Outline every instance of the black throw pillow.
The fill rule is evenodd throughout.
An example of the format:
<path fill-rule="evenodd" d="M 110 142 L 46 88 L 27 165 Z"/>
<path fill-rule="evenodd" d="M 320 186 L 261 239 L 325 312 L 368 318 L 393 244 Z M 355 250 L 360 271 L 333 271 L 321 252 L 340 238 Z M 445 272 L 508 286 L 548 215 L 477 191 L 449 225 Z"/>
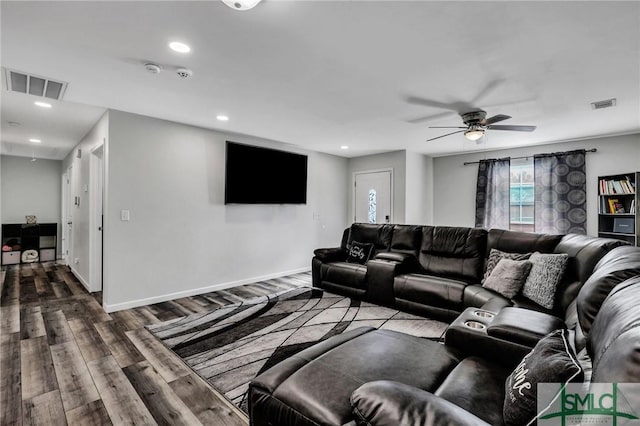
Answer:
<path fill-rule="evenodd" d="M 529 354 L 525 355 L 521 362 L 505 381 L 505 399 L 503 409 L 504 424 L 518 426 L 531 424 L 534 419 L 538 417 L 537 408 L 537 393 L 538 383 L 556 383 L 581 382 L 584 378 L 584 373 L 579 363 L 574 350 L 570 344 L 568 330 L 560 329 L 552 332 L 540 340 Z"/>
<path fill-rule="evenodd" d="M 365 264 L 369 259 L 373 250 L 373 243 L 361 243 L 356 241 L 352 241 L 348 251 L 347 262 L 354 263 Z"/>

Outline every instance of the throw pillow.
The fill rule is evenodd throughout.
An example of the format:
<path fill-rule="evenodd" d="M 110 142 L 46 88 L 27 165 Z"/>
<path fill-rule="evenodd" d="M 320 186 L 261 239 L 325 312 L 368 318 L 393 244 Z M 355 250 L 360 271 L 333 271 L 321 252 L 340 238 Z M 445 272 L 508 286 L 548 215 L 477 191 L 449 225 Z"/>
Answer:
<path fill-rule="evenodd" d="M 352 241 L 348 251 L 347 262 L 354 263 L 365 264 L 369 259 L 373 250 L 373 243 L 361 243 L 356 241 Z"/>
<path fill-rule="evenodd" d="M 495 249 L 491 249 L 487 262 L 484 277 L 482 281 L 483 284 L 490 275 L 492 271 L 496 267 L 500 260 L 504 258 L 514 260 L 528 260 L 532 253 L 511 253 L 505 252 Z"/>
<path fill-rule="evenodd" d="M 523 287 L 522 295 L 547 309 L 553 309 L 555 300 L 556 289 L 561 279 L 568 262 L 568 254 L 543 254 L 536 252 L 531 255 L 530 260 L 532 263 L 532 267 Z"/>
<path fill-rule="evenodd" d="M 497 292 L 505 297 L 510 299 L 520 292 L 527 278 L 532 267 L 532 263 L 527 260 L 518 261 L 505 258 L 500 260 L 482 286 Z"/>
<path fill-rule="evenodd" d="M 506 425 L 530 425 L 539 414 L 536 409 L 537 401 L 537 389 L 539 383 L 558 383 L 579 382 L 584 379 L 584 373 L 570 344 L 569 334 L 568 330 L 560 329 L 552 332 L 540 340 L 530 353 L 525 356 L 516 368 L 506 380 L 505 385 L 505 399 L 503 409 L 504 421 Z"/>

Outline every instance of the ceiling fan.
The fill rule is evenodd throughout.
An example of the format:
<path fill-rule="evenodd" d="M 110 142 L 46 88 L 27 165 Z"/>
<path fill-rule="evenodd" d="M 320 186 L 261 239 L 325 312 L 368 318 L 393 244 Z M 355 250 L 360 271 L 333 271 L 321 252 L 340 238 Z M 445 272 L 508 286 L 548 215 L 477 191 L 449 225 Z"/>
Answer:
<path fill-rule="evenodd" d="M 485 110 L 474 110 L 467 112 L 459 113 L 465 126 L 429 126 L 429 128 L 456 129 L 462 129 L 426 140 L 430 141 L 451 135 L 464 132 L 464 136 L 471 141 L 477 141 L 482 138 L 487 130 L 503 130 L 512 131 L 531 132 L 535 130 L 537 126 L 521 125 L 496 125 L 495 123 L 510 119 L 511 116 L 500 114 L 487 118 Z"/>

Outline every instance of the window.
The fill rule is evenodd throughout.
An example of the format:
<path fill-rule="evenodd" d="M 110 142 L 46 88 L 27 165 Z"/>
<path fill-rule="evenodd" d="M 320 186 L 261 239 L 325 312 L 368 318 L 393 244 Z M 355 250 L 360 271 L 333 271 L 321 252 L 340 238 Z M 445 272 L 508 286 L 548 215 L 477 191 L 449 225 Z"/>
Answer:
<path fill-rule="evenodd" d="M 534 170 L 532 158 L 521 159 L 512 160 L 510 168 L 510 229 L 515 231 L 534 232 Z"/>
<path fill-rule="evenodd" d="M 374 189 L 370 189 L 369 194 L 368 219 L 369 223 L 375 224 L 376 222 L 377 210 L 377 197 L 376 190 Z"/>

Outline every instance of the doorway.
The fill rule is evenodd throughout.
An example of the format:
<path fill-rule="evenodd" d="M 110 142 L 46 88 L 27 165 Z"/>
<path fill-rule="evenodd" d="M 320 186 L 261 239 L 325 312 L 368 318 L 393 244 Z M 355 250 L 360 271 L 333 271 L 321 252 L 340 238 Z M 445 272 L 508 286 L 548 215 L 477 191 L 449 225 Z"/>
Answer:
<path fill-rule="evenodd" d="M 72 176 L 72 167 L 70 166 L 62 177 L 62 211 L 61 248 L 61 252 L 62 262 L 69 267 L 72 253 L 72 200 L 71 196 L 72 192 L 71 188 Z"/>
<path fill-rule="evenodd" d="M 354 222 L 378 224 L 392 222 L 392 169 L 387 169 L 383 170 L 379 170 L 354 173 Z"/>
<path fill-rule="evenodd" d="M 100 145 L 91 151 L 90 162 L 90 184 L 91 188 L 90 199 L 90 292 L 102 291 L 103 281 L 103 213 L 104 181 L 104 145 Z"/>

